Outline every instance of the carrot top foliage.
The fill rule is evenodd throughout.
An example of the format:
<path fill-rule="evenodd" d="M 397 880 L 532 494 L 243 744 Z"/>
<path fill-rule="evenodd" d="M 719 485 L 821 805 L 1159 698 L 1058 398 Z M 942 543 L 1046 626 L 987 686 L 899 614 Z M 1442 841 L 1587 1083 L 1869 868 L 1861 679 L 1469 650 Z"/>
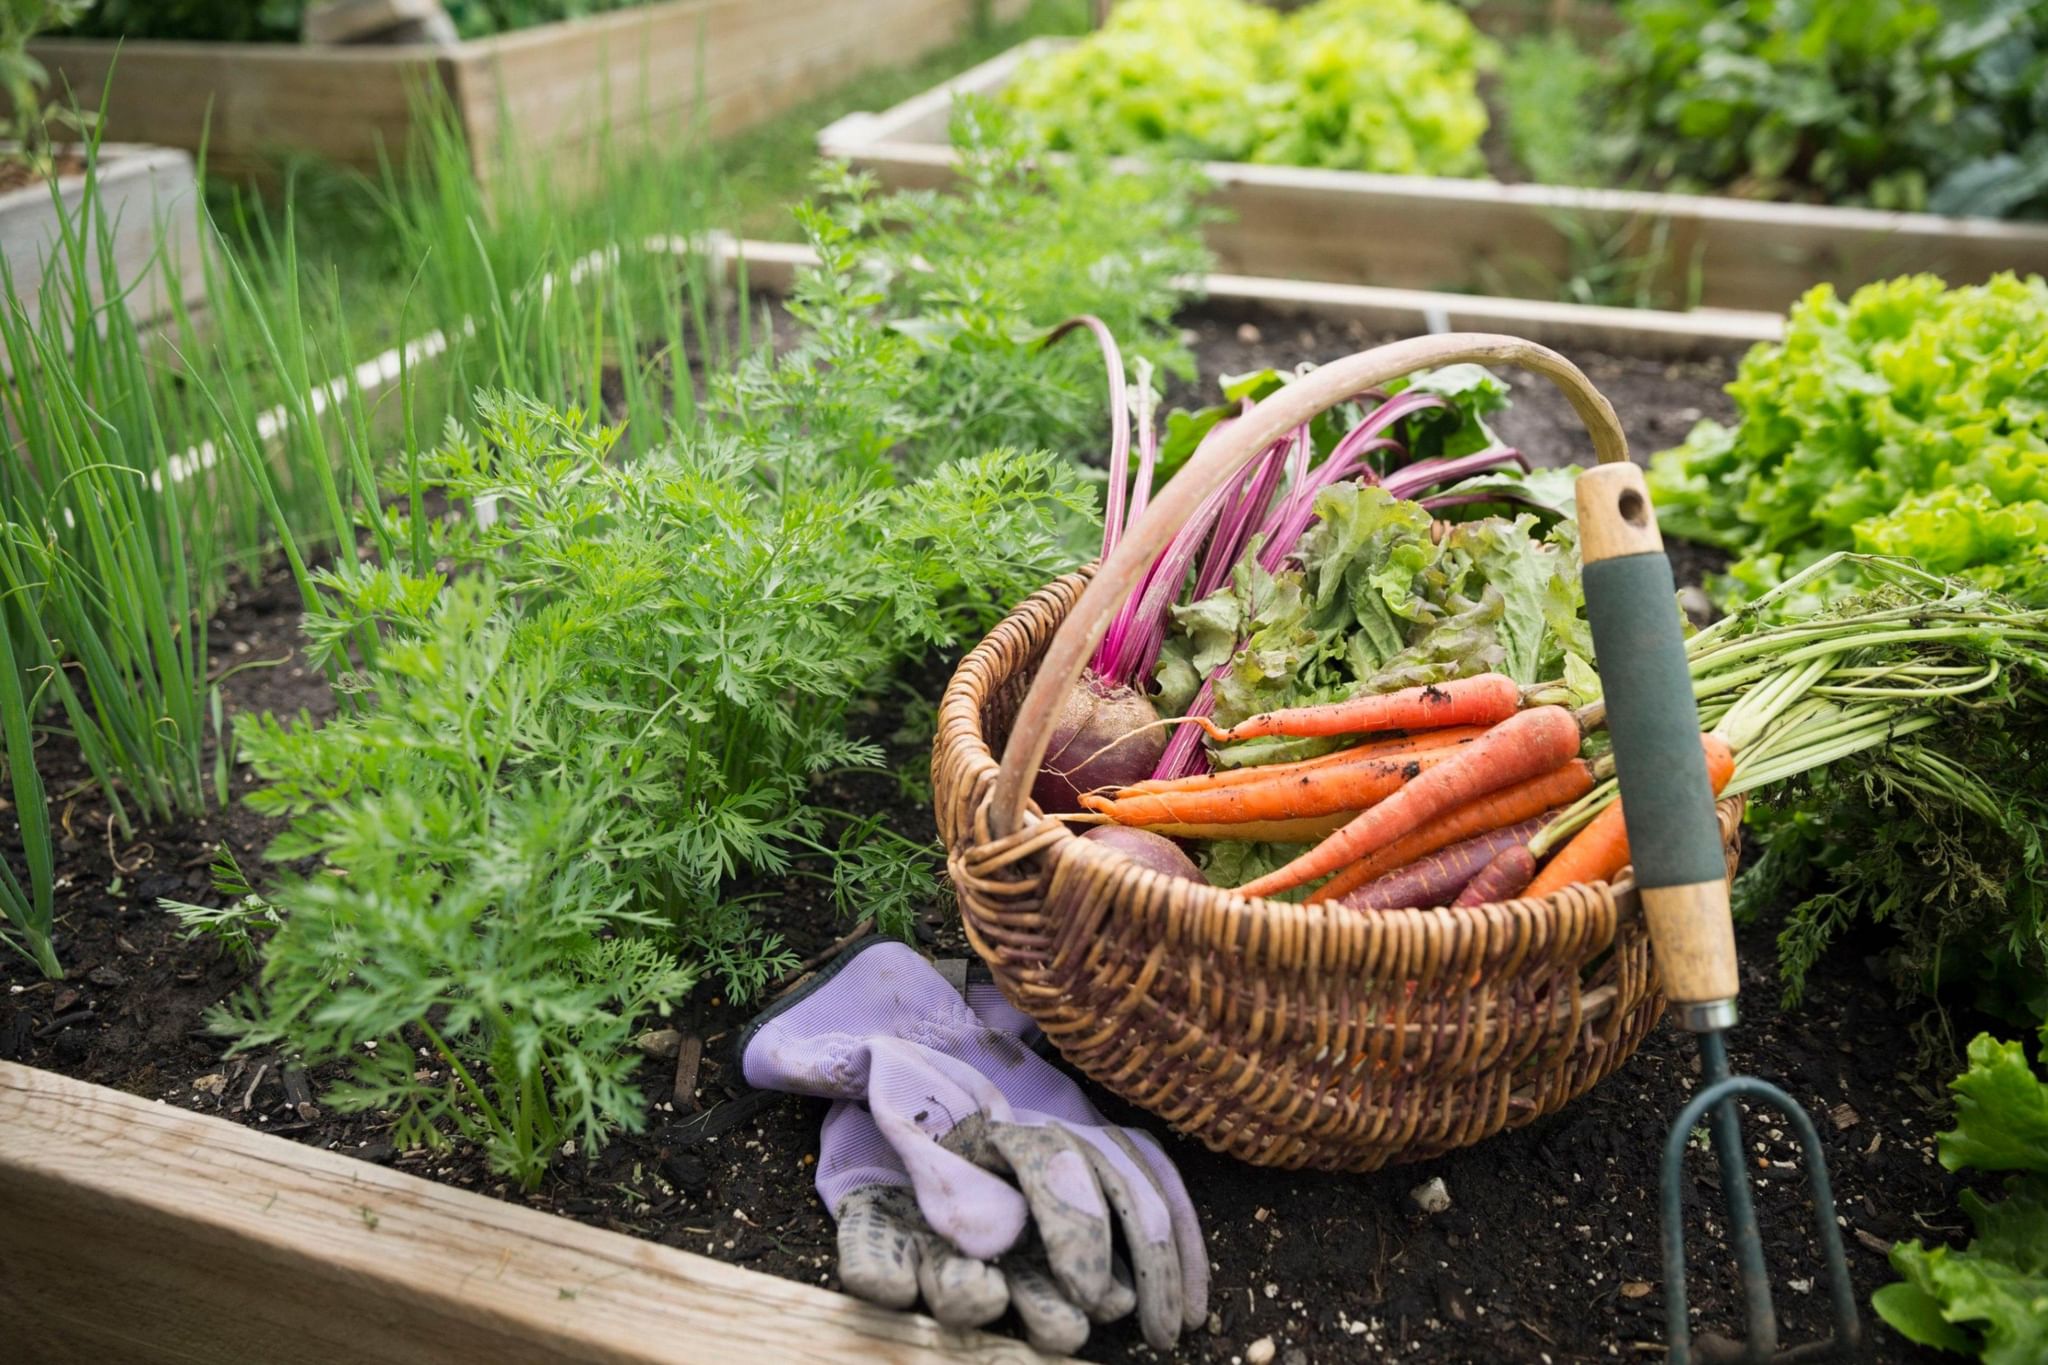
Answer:
<path fill-rule="evenodd" d="M 251 803 L 290 822 L 269 856 L 312 865 L 226 911 L 179 908 L 193 932 L 262 939 L 260 986 L 221 1015 L 227 1028 L 346 1070 L 338 1104 L 394 1112 L 402 1143 L 469 1137 L 508 1175 L 531 1184 L 567 1141 L 589 1145 L 644 1120 L 629 1041 L 640 1019 L 704 983 L 744 1000 L 795 963 L 754 911 L 809 879 L 841 913 L 901 934 L 935 891 L 931 851 L 833 803 L 825 784 L 837 774 L 883 771 L 888 756 L 855 722 L 902 665 L 987 627 L 1010 604 L 1073 564 L 1095 500 L 1078 464 L 1049 450 L 1079 447 L 1061 412 L 1094 414 L 1097 372 L 1038 349 L 1045 328 L 1078 305 L 1113 310 L 1167 362 L 1179 344 L 1164 327 L 1193 247 L 1185 194 L 1156 179 L 1135 190 L 1080 162 L 1049 185 L 993 127 L 963 126 L 966 157 L 987 172 L 960 202 L 872 193 L 834 174 L 802 219 L 822 259 L 791 297 L 798 344 L 703 376 L 706 395 L 661 440 L 635 408 L 633 438 L 555 397 L 485 393 L 433 451 L 410 460 L 395 484 L 356 499 L 361 558 L 303 572 L 307 634 L 345 703 L 328 723 L 258 717 L 237 728 L 243 756 L 265 783 Z M 966 257 L 1034 224 L 1045 249 L 986 262 Z"/>

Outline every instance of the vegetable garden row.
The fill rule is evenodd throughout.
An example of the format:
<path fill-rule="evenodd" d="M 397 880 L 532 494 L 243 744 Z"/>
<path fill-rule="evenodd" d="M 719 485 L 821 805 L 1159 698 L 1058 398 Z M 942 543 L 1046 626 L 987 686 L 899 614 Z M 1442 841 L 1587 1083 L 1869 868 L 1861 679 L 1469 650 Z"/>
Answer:
<path fill-rule="evenodd" d="M 789 221 L 805 249 L 736 250 L 720 232 L 746 193 L 728 149 L 686 137 L 594 149 L 595 170 L 479 148 L 456 104 L 421 97 L 408 153 L 372 176 L 306 172 L 264 196 L 211 179 L 178 220 L 203 249 L 158 252 L 159 305 L 139 310 L 106 283 L 131 265 L 93 163 L 36 283 L 1 274 L 0 798 L 0 1109 L 34 1141 L 0 1140 L 0 1189 L 88 1189 L 91 1146 L 140 1121 L 121 1098 L 8 1065 L 19 1062 L 381 1165 L 357 1214 L 322 1163 L 278 1186 L 331 1265 L 263 1222 L 259 1139 L 220 1143 L 234 1192 L 191 1216 L 224 1257 L 301 1287 L 252 1297 L 247 1329 L 284 1330 L 264 1298 L 342 1304 L 373 1280 L 423 1316 L 354 1350 L 402 1355 L 544 1333 L 551 1356 L 686 1350 L 602 1334 L 654 1294 L 694 1312 L 683 1262 L 653 1278 L 599 1229 L 936 1316 L 932 1335 L 717 1270 L 758 1350 L 1007 1349 L 976 1326 L 1091 1359 L 1584 1359 L 1666 1348 L 1654 1187 L 1665 1125 L 1699 1084 L 1664 1010 L 1676 965 L 1651 947 L 1661 882 L 1632 750 L 1631 668 L 1601 618 L 1601 529 L 1581 519 L 1580 466 L 1633 454 L 1684 589 L 1649 614 L 1683 639 L 1684 772 L 1699 764 L 1705 857 L 1731 860 L 1743 997 L 1735 1069 L 1777 1078 L 1817 1121 L 1871 1359 L 2041 1360 L 2048 1341 L 2048 282 L 2010 271 L 1811 288 L 1738 361 L 1710 318 L 1637 355 L 1587 343 L 1588 313 L 1548 314 L 1561 356 L 1491 336 L 1387 341 L 1378 325 L 1273 306 L 1300 291 L 1211 277 L 1203 160 L 1450 176 L 1509 166 L 1548 181 L 2025 218 L 2041 209 L 2039 6 L 1626 3 L 1596 59 L 1557 33 L 1497 41 L 1433 0 L 1327 0 L 1278 12 L 1229 0 L 1129 0 L 1104 27 L 948 109 L 942 194 L 821 162 Z M 1830 1331 L 1828 1290 L 1793 1124 L 1749 1103 L 1744 1144 L 1788 1343 Z M 1738 1328 L 1738 1250 L 1703 1119 L 1683 1158 L 1693 1332 Z M 25 1286 L 166 1252 L 176 1221 L 129 1248 L 68 1240 L 62 1199 L 27 1196 L 0 1277 Z M 85 1289 L 51 1313 L 0 1288 L 6 1319 L 51 1358 L 108 1348 Z M 530 1264 L 537 1224 L 404 1193 L 410 1175 L 592 1225 Z M 107 34 L 252 41 L 297 20 L 270 6 L 244 31 L 150 32 L 185 12 L 104 2 L 81 21 Z M 1655 303 L 1598 244 L 1554 294 Z M 947 986 L 865 944 L 873 933 L 990 968 Z M 373 1270 L 377 1245 L 434 1245 L 441 1202 L 480 1242 Z M 447 6 L 467 37 L 520 25 L 512 6 Z M 194 1313 L 166 1353 L 249 1340 Z M 459 1308 L 495 1254 L 523 1291 Z M 166 1157 L 166 1186 L 205 1206 L 206 1178 Z M 1099 1214 L 1085 1236 L 1054 1218 L 1053 1190 Z M 1045 3 L 1026 23 L 1080 30 L 1082 6 Z M 1086 1156 L 1083 1194 L 1049 1174 L 1060 1151 Z M 151 1271 L 137 1280 L 200 1301 L 222 1292 Z M 771 1315 L 818 1312 L 815 1340 Z M 176 1117 L 165 1150 L 205 1145 Z"/>

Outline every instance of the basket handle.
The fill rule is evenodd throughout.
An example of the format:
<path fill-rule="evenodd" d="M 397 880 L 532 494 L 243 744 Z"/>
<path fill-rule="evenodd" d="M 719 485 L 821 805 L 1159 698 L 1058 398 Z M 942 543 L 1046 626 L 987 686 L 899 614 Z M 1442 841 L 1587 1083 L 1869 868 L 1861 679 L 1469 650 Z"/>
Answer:
<path fill-rule="evenodd" d="M 1063 696 L 1073 687 L 1119 609 L 1176 532 L 1207 497 L 1282 436 L 1343 400 L 1416 371 L 1469 362 L 1515 365 L 1545 376 L 1563 392 L 1592 438 L 1599 463 L 1627 462 L 1626 438 L 1611 405 L 1575 365 L 1551 349 L 1510 336 L 1486 333 L 1446 333 L 1387 344 L 1323 365 L 1268 396 L 1202 448 L 1161 491 L 1101 565 L 1052 640 L 1013 723 L 993 791 L 989 817 L 992 834 L 1003 838 L 1018 827 Z"/>

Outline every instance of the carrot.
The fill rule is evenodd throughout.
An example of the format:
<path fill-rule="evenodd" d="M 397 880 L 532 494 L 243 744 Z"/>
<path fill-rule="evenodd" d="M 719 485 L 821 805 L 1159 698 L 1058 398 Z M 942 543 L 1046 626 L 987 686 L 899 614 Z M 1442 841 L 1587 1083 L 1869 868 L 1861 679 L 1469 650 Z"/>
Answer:
<path fill-rule="evenodd" d="M 1539 816 L 1504 828 L 1491 830 L 1453 844 L 1435 854 L 1416 861 L 1383 876 L 1347 896 L 1342 903 L 1349 908 L 1374 910 L 1447 905 L 1503 848 L 1520 847 L 1542 827 Z"/>
<path fill-rule="evenodd" d="M 1454 750 L 1448 759 L 1431 767 L 1292 862 L 1237 889 L 1245 896 L 1266 895 L 1311 881 L 1386 846 L 1457 806 L 1560 766 L 1574 756 L 1582 738 L 1579 720 L 1563 706 L 1542 706 L 1520 711 L 1494 726 L 1484 738 Z"/>
<path fill-rule="evenodd" d="M 1500 901 L 1517 896 L 1535 875 L 1536 861 L 1525 840 L 1516 840 L 1500 850 L 1465 887 L 1452 904 L 1457 907 L 1478 906 Z"/>
<path fill-rule="evenodd" d="M 1483 726 L 1460 726 L 1376 740 L 1309 759 L 1262 765 L 1225 769 L 1174 779 L 1148 779 L 1116 790 L 1112 795 L 1114 800 L 1143 795 L 1203 792 L 1237 784 L 1322 771 L 1355 759 L 1398 756 L 1471 742 L 1487 732 Z"/>
<path fill-rule="evenodd" d="M 1496 673 L 1476 676 L 1321 705 L 1282 709 L 1254 715 L 1225 730 L 1205 716 L 1198 721 L 1210 738 L 1222 742 L 1280 735 L 1305 737 L 1392 730 L 1419 730 L 1469 724 L 1493 725 L 1513 715 L 1521 705 L 1521 687 L 1510 678 Z"/>
<path fill-rule="evenodd" d="M 1231 823 L 1167 823 L 1144 825 L 1145 829 L 1173 839 L 1202 839 L 1304 844 L 1315 843 L 1346 824 L 1358 814 L 1358 810 L 1345 810 L 1322 815 L 1276 820 L 1259 820 Z"/>
<path fill-rule="evenodd" d="M 1339 899 L 1378 877 L 1472 835 L 1518 822 L 1579 799 L 1595 787 L 1592 765 L 1576 757 L 1556 769 L 1473 801 L 1423 826 L 1345 869 L 1319 890 L 1314 900 Z"/>
<path fill-rule="evenodd" d="M 1581 883 L 1612 880 L 1628 864 L 1630 858 L 1625 821 L 1620 800 L 1616 799 L 1565 844 L 1527 886 L 1523 894 L 1531 898 L 1546 897 L 1568 886 Z M 1725 788 L 1734 770 L 1734 754 L 1727 744 L 1712 734 L 1703 734 L 1702 739 L 1712 789 L 1717 796 Z"/>
<path fill-rule="evenodd" d="M 1122 824 L 1136 825 L 1237 823 L 1258 820 L 1296 819 L 1370 807 L 1397 791 L 1413 777 L 1449 761 L 1470 746 L 1453 747 L 1385 758 L 1369 758 L 1263 781 L 1229 784 L 1191 793 L 1152 793 L 1114 799 L 1084 794 L 1082 806 Z"/>

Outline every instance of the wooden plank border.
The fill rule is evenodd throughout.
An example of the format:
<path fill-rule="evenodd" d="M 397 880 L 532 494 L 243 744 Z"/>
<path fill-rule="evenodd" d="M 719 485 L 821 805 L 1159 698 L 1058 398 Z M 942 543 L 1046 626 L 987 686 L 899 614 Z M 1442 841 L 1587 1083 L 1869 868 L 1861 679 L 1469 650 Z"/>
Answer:
<path fill-rule="evenodd" d="M 1213 162 L 1204 164 L 1216 203 L 1229 217 L 1208 232 L 1220 269 L 1252 277 L 1309 279 L 1451 292 L 1528 293 L 1571 274 L 1575 236 L 1610 237 L 1659 254 L 1662 287 L 1684 297 L 1696 269 L 1703 307 L 1781 312 L 1816 282 L 1829 281 L 1844 290 L 1900 273 L 1931 270 L 1954 283 L 1978 282 L 2001 270 L 2048 273 L 2048 225 L 1672 194 Z M 820 132 L 820 150 L 873 172 L 892 187 L 932 188 L 947 183 L 953 159 L 945 141 L 946 112 L 957 95 L 998 93 L 1024 61 L 1071 41 L 1037 38 L 883 113 L 849 115 Z"/>
<path fill-rule="evenodd" d="M 924 1316 L 883 1311 L 840 1295 L 441 1185 L 216 1119 L 20 1065 L 0 1062 L 0 1315 L 16 1358 L 40 1362 L 363 1361 L 678 1362 L 712 1360 L 1031 1362 L 1043 1359 L 1019 1341 L 943 1329 Z"/>
<path fill-rule="evenodd" d="M 520 153 L 591 153 L 604 135 L 618 148 L 667 140 L 701 128 L 715 134 L 730 133 L 783 111 L 863 70 L 918 57 L 968 32 L 980 0 L 664 0 L 656 3 L 465 42 L 448 49 L 425 45 L 337 47 L 159 41 L 37 40 L 29 50 L 51 73 L 53 88 L 92 108 L 107 94 L 106 134 L 194 150 L 205 144 L 210 167 L 229 176 L 267 176 L 282 152 L 307 153 L 369 173 L 408 150 L 418 96 L 438 88 L 451 96 L 479 166 L 490 166 L 509 139 Z M 1029 0 L 990 0 L 987 13 L 998 22 L 1017 17 Z"/>
<path fill-rule="evenodd" d="M 1739 355 L 1756 343 L 1783 339 L 1783 318 L 1776 314 L 1706 308 L 1684 313 L 1606 307 L 1370 286 L 1213 274 L 1194 284 L 1206 303 L 1217 306 L 1253 308 L 1283 314 L 1358 322 L 1375 330 L 1416 334 L 1446 331 L 1499 331 L 1536 341 L 1569 354 L 1578 348 L 1664 360 Z M 808 246 L 714 237 L 710 247 L 721 256 L 729 279 L 744 277 L 747 287 L 773 293 L 787 291 L 797 271 L 817 262 Z"/>

